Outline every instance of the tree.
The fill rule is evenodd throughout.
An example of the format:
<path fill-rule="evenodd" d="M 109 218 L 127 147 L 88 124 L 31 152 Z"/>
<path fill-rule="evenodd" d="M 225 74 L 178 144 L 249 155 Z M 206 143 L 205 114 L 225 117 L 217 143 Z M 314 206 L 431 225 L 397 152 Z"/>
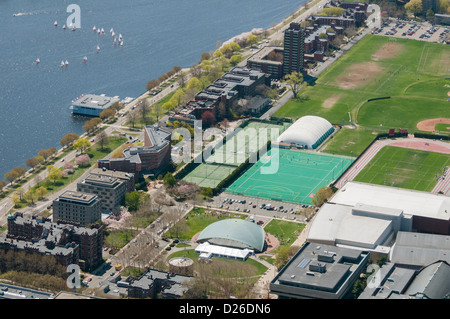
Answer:
<path fill-rule="evenodd" d="M 149 91 L 159 86 L 160 82 L 157 80 L 151 80 L 147 83 L 146 88 L 146 90 Z"/>
<path fill-rule="evenodd" d="M 47 190 L 44 186 L 41 186 L 37 188 L 35 192 L 36 192 L 36 197 L 37 195 L 38 199 L 40 199 L 44 198 L 45 194 L 46 196 Z"/>
<path fill-rule="evenodd" d="M 21 206 L 19 206 L 21 201 L 20 200 L 20 196 L 19 198 L 18 194 L 14 194 L 11 198 L 12 202 L 13 200 L 14 206 L 15 208 L 19 208 Z"/>
<path fill-rule="evenodd" d="M 5 187 L 7 183 L 4 181 L 0 181 L 0 191 Z"/>
<path fill-rule="evenodd" d="M 140 205 L 140 193 L 137 191 L 132 191 L 134 192 L 130 192 L 125 195 L 125 205 L 128 209 L 130 211 L 136 211 L 139 209 Z"/>
<path fill-rule="evenodd" d="M 251 46 L 257 43 L 258 41 L 258 37 L 256 35 L 252 34 L 251 34 L 247 37 L 246 44 L 249 46 Z"/>
<path fill-rule="evenodd" d="M 56 148 L 51 148 L 47 149 L 39 150 L 38 155 L 43 157 L 46 162 L 51 156 L 57 152 Z"/>
<path fill-rule="evenodd" d="M 297 72 L 292 72 L 291 74 L 287 74 L 284 78 L 284 80 L 290 87 L 294 95 L 295 100 L 296 99 L 299 92 L 304 84 L 303 76 L 301 73 Z"/>
<path fill-rule="evenodd" d="M 150 107 L 149 102 L 148 104 L 147 100 L 144 100 L 140 101 L 137 107 L 137 109 L 139 113 L 144 124 L 146 126 L 149 119 L 148 118 L 148 114 Z"/>
<path fill-rule="evenodd" d="M 75 162 L 78 166 L 82 167 L 86 167 L 88 166 L 90 162 L 90 158 L 89 155 L 85 154 L 79 156 L 77 156 L 75 160 Z"/>
<path fill-rule="evenodd" d="M 414 18 L 415 17 L 422 12 L 423 8 L 422 4 L 422 0 L 412 0 L 405 5 L 405 9 L 409 12 L 414 14 Z"/>
<path fill-rule="evenodd" d="M 242 61 L 242 56 L 239 54 L 235 54 L 230 57 L 229 61 L 232 66 L 236 66 L 238 63 Z"/>
<path fill-rule="evenodd" d="M 48 165 L 50 166 L 47 166 L 48 176 L 49 180 L 53 182 L 53 184 L 56 184 L 57 181 L 62 178 L 62 174 L 61 171 L 52 165 Z"/>
<path fill-rule="evenodd" d="M 98 117 L 95 117 L 85 122 L 85 123 L 83 126 L 83 130 L 89 133 L 91 133 L 96 130 L 99 124 L 102 123 L 102 119 Z"/>
<path fill-rule="evenodd" d="M 326 7 L 328 8 L 324 8 L 322 12 L 318 15 L 321 16 L 339 16 L 343 14 L 345 10 L 343 8 L 337 7 Z"/>
<path fill-rule="evenodd" d="M 138 114 L 136 110 L 130 110 L 127 115 L 127 119 L 128 121 L 132 126 L 134 128 L 138 118 Z"/>
<path fill-rule="evenodd" d="M 73 144 L 73 149 L 78 150 L 80 150 L 81 153 L 84 153 L 85 150 L 91 146 L 91 145 L 90 141 L 84 138 L 80 138 L 75 142 Z"/>
<path fill-rule="evenodd" d="M 109 142 L 109 137 L 104 130 L 97 135 L 97 140 L 100 145 L 100 150 L 104 151 L 104 146 L 108 144 Z"/>
<path fill-rule="evenodd" d="M 321 187 L 315 194 L 312 200 L 315 206 L 322 206 L 325 202 L 329 201 L 328 200 L 334 193 L 332 188 L 324 186 L 325 187 Z"/>
<path fill-rule="evenodd" d="M 27 159 L 25 163 L 26 163 L 27 166 L 31 168 L 34 168 L 41 163 L 39 161 L 36 157 L 32 157 L 34 158 Z"/>
<path fill-rule="evenodd" d="M 25 200 L 26 200 L 32 204 L 34 204 L 34 202 L 36 195 L 33 190 L 34 189 L 29 189 L 24 195 Z"/>
<path fill-rule="evenodd" d="M 60 145 L 64 147 L 67 146 L 69 146 L 75 141 L 79 138 L 79 135 L 75 133 L 67 133 L 60 141 Z"/>
<path fill-rule="evenodd" d="M 163 109 L 161 105 L 162 104 L 157 103 L 153 104 L 152 109 L 152 110 L 156 117 L 156 121 L 158 122 L 160 118 L 160 117 L 163 113 Z"/>
<path fill-rule="evenodd" d="M 114 117 L 116 113 L 117 112 L 113 109 L 109 108 L 102 111 L 99 116 L 103 121 L 108 120 Z"/>
<path fill-rule="evenodd" d="M 169 172 L 167 173 L 166 173 L 163 179 L 163 185 L 166 186 L 172 187 L 173 186 L 176 184 L 176 180 L 174 176 Z"/>
<path fill-rule="evenodd" d="M 202 53 L 201 56 L 201 61 L 205 60 L 209 60 L 211 57 L 210 53 L 206 52 L 204 53 Z"/>
<path fill-rule="evenodd" d="M 206 111 L 202 114 L 201 118 L 203 125 L 204 123 L 205 128 L 213 126 L 216 122 L 216 118 L 214 114 L 210 111 Z"/>

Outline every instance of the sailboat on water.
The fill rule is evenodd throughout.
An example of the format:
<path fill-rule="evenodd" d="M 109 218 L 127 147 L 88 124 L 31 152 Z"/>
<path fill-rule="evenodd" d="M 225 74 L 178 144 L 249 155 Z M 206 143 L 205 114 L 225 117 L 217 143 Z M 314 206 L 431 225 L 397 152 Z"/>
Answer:
<path fill-rule="evenodd" d="M 40 62 L 40 59 L 38 57 L 35 62 L 37 64 L 41 63 Z"/>
<path fill-rule="evenodd" d="M 97 53 L 100 52 L 100 47 L 98 44 L 96 49 Z"/>
<path fill-rule="evenodd" d="M 87 62 L 87 56 L 84 56 L 83 61 L 83 62 Z"/>

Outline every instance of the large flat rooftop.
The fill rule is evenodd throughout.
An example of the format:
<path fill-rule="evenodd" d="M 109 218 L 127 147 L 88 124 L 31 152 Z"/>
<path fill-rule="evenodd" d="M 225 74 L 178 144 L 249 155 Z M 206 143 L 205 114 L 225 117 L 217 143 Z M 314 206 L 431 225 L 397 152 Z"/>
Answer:
<path fill-rule="evenodd" d="M 78 107 L 88 108 L 95 109 L 103 109 L 101 110 L 108 109 L 114 103 L 119 101 L 119 97 L 108 97 L 104 95 L 99 95 L 87 94 L 73 101 L 72 105 Z"/>

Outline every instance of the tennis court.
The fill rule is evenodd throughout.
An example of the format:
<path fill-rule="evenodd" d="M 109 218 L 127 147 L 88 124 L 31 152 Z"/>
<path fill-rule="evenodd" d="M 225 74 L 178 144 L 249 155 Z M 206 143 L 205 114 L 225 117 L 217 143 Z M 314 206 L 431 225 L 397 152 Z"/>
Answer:
<path fill-rule="evenodd" d="M 316 153 L 302 151 L 283 149 L 272 149 L 250 168 L 225 191 L 236 194 L 297 203 L 304 204 L 312 204 L 312 198 L 318 189 L 329 184 L 340 177 L 341 174 L 350 166 L 354 159 L 340 156 L 334 156 Z M 276 158 L 279 158 L 277 172 L 270 174 L 264 174 L 261 168 L 276 167 Z"/>
<path fill-rule="evenodd" d="M 222 146 L 218 146 L 214 151 L 213 154 L 186 176 L 182 179 L 188 182 L 196 184 L 202 187 L 209 187 L 214 188 L 224 179 L 234 171 L 238 166 L 246 161 L 250 154 L 255 153 L 271 139 L 271 134 L 276 133 L 281 134 L 291 123 L 276 124 L 267 122 L 250 121 L 244 128 L 236 130 L 235 135 L 229 137 L 224 141 Z"/>

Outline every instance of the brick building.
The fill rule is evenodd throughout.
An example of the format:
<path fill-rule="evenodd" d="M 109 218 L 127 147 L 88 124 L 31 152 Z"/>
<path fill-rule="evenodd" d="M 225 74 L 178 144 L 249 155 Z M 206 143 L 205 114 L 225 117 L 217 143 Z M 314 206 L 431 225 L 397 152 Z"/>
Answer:
<path fill-rule="evenodd" d="M 97 163 L 99 168 L 104 168 L 111 171 L 118 171 L 133 174 L 134 178 L 134 183 L 136 183 L 140 174 L 144 173 L 156 175 L 163 171 L 171 161 L 171 133 L 156 126 L 146 126 L 144 130 L 144 145 L 124 150 L 123 154 L 124 158 L 116 158 L 103 160 L 99 160 Z"/>
<path fill-rule="evenodd" d="M 78 264 L 82 270 L 88 271 L 99 265 L 102 261 L 103 229 L 95 225 L 90 228 L 61 224 L 53 223 L 47 218 L 24 218 L 22 213 L 17 213 L 14 215 L 10 214 L 7 219 L 8 231 L 6 237 L 0 238 L 0 248 L 6 250 L 14 250 L 54 256 L 59 264 L 66 266 L 70 264 Z"/>

